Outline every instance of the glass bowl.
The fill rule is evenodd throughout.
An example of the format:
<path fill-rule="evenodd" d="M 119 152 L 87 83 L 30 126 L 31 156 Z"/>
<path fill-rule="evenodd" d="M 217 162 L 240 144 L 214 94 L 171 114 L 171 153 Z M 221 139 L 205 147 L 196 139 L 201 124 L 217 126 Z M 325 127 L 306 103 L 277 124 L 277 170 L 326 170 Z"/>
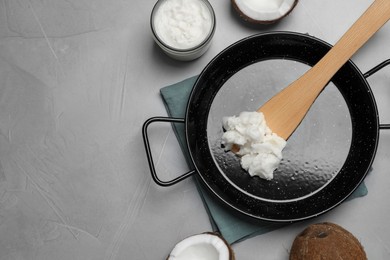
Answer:
<path fill-rule="evenodd" d="M 158 46 L 169 56 L 177 60 L 186 61 L 197 59 L 206 52 L 210 46 L 216 27 L 216 20 L 214 11 L 210 3 L 206 0 L 192 0 L 188 1 L 176 0 L 158 0 L 154 6 L 151 13 L 150 24 L 153 37 Z"/>

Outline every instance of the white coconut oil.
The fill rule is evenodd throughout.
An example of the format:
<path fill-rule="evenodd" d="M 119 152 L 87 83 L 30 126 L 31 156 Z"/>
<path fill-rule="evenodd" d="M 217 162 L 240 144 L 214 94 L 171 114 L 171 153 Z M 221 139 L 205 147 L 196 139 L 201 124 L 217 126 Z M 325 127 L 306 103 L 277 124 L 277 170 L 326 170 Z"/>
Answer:
<path fill-rule="evenodd" d="M 239 116 L 225 117 L 223 119 L 223 127 L 226 131 L 222 137 L 222 144 L 224 144 L 226 150 L 231 150 L 234 144 L 236 146 L 240 149 L 237 153 L 241 158 L 241 167 L 245 170 L 252 176 L 258 176 L 261 178 L 269 180 L 273 179 L 273 172 L 278 166 L 282 158 L 282 151 L 286 145 L 286 141 L 271 131 L 271 130 L 267 125 L 263 113 L 257 112 L 249 112 L 243 111 Z"/>
<path fill-rule="evenodd" d="M 156 33 L 160 40 L 174 49 L 190 49 L 197 46 L 206 40 L 213 28 L 213 21 L 212 14 L 204 2 L 200 0 L 165 0 L 156 11 L 154 16 L 153 25 Z"/>

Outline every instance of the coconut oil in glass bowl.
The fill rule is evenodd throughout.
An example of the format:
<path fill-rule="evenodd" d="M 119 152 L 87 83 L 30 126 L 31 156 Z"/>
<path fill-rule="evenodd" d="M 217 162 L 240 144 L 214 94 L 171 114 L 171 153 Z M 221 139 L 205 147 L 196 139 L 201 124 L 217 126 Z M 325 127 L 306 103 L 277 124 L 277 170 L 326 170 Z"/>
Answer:
<path fill-rule="evenodd" d="M 169 56 L 178 60 L 192 60 L 198 58 L 206 52 L 210 45 L 216 26 L 215 15 L 212 7 L 207 0 L 158 0 L 152 11 L 151 18 L 151 27 L 154 39 L 161 49 Z"/>

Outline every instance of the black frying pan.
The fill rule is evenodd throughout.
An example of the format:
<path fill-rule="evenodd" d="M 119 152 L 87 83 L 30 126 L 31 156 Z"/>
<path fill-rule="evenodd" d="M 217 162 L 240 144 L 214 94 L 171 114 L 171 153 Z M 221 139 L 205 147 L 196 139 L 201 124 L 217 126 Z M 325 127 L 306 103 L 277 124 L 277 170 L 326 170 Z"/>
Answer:
<path fill-rule="evenodd" d="M 160 185 L 166 186 L 174 184 L 196 172 L 203 185 L 226 206 L 235 212 L 256 219 L 283 222 L 295 221 L 310 218 L 328 211 L 341 203 L 356 189 L 366 176 L 375 157 L 380 129 L 389 129 L 389 125 L 379 124 L 377 107 L 366 78 L 390 62 L 386 61 L 364 75 L 359 70 L 352 61 L 348 61 L 337 73 L 315 103 L 297 130 L 288 141 L 281 164 L 275 172 L 273 180 L 269 181 L 250 176 L 240 167 L 239 158 L 230 152 L 225 152 L 221 146 L 222 124 L 222 117 L 237 114 L 242 111 L 254 111 L 263 103 L 319 61 L 332 46 L 312 36 L 288 32 L 273 32 L 248 37 L 230 46 L 213 59 L 202 72 L 195 83 L 188 102 L 185 119 L 169 118 L 152 118 L 146 121 L 143 128 L 145 146 L 153 179 Z M 156 174 L 147 136 L 147 129 L 149 124 L 157 121 L 180 122 L 185 123 L 186 138 L 188 150 L 195 169 L 171 181 L 165 182 L 160 180 Z"/>

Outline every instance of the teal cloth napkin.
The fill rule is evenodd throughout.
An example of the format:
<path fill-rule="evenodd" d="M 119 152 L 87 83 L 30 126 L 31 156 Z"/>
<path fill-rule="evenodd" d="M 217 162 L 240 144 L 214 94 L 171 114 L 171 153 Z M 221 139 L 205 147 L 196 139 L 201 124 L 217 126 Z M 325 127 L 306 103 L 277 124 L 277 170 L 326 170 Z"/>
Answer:
<path fill-rule="evenodd" d="M 257 223 L 247 222 L 234 215 L 222 206 L 215 198 L 210 196 L 204 188 L 197 182 L 197 178 L 195 178 L 197 187 L 209 216 L 214 231 L 219 231 L 224 238 L 231 244 L 253 236 L 263 234 L 286 225 L 285 223 L 276 223 L 265 221 L 261 221 Z M 162 88 L 160 92 L 166 107 L 168 114 L 172 117 L 184 118 L 186 110 L 187 102 L 193 86 L 198 76 L 195 76 L 172 85 Z M 174 129 L 180 145 L 186 158 L 188 164 L 193 170 L 193 165 L 189 156 L 186 143 L 184 124 L 174 124 Z M 349 198 L 350 199 L 365 196 L 368 192 L 364 183 L 362 183 Z"/>

